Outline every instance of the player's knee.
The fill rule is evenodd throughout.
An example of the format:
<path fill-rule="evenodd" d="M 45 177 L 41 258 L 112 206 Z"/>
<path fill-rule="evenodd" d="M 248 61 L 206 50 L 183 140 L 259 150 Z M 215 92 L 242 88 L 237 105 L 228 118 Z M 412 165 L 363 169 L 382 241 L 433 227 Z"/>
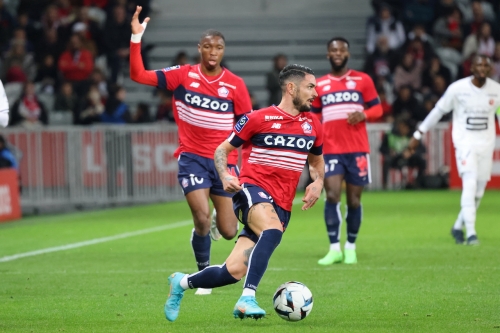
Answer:
<path fill-rule="evenodd" d="M 219 231 L 221 235 L 224 239 L 229 240 L 233 239 L 237 234 L 237 230 L 238 232 L 236 225 L 234 227 L 230 228 L 224 227 L 226 228 L 218 228 Z"/>
<path fill-rule="evenodd" d="M 351 195 L 347 197 L 347 204 L 348 208 L 353 209 L 357 209 L 361 204 L 360 197 L 359 197 L 355 195 Z"/>
<path fill-rule="evenodd" d="M 196 233 L 201 236 L 208 234 L 210 227 L 210 217 L 205 212 L 199 211 L 197 212 L 193 212 L 193 220 L 195 228 Z"/>
<path fill-rule="evenodd" d="M 330 190 L 331 191 L 326 191 L 326 200 L 328 203 L 332 203 L 335 204 L 339 202 L 340 202 L 341 198 L 341 194 L 336 191 Z"/>

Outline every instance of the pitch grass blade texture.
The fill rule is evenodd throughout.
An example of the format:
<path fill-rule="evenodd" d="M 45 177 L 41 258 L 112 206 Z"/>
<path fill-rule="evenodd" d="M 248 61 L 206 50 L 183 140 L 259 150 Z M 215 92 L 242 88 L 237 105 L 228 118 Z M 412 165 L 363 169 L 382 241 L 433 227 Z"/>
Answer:
<path fill-rule="evenodd" d="M 211 296 L 195 296 L 192 290 L 186 292 L 177 321 L 171 324 L 164 318 L 163 307 L 168 291 L 167 276 L 174 271 L 193 272 L 196 267 L 189 241 L 192 225 L 188 223 L 173 228 L 62 251 L 53 252 L 0 263 L 0 332 L 171 332 L 274 332 L 500 332 L 500 192 L 487 191 L 478 213 L 477 230 L 481 245 L 476 247 L 455 245 L 449 231 L 458 214 L 460 192 L 438 192 L 366 192 L 363 197 L 363 222 L 357 243 L 358 265 L 337 264 L 325 268 L 317 265 L 317 260 L 327 253 L 328 245 L 323 218 L 323 202 L 305 212 L 300 211 L 300 205 L 295 205 L 291 222 L 271 261 L 257 293 L 258 302 L 269 314 L 264 320 L 237 320 L 232 317 L 232 309 L 241 292 L 242 283 L 214 290 Z M 0 257 L 106 237 L 190 220 L 189 208 L 183 202 L 28 218 L 21 221 L 0 225 Z M 272 310 L 272 295 L 280 283 L 295 280 L 305 283 L 314 295 L 314 307 L 309 317 L 300 322 L 293 323 L 282 320 Z M 222 240 L 212 244 L 212 264 L 223 263 L 235 242 Z M 343 224 L 342 240 L 346 233 Z"/>

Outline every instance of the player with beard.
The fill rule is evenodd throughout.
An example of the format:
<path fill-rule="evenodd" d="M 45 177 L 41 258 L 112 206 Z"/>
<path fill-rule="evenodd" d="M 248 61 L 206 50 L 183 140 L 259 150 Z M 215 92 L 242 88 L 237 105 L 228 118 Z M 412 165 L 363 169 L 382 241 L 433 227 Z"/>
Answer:
<path fill-rule="evenodd" d="M 267 268 L 271 255 L 280 242 L 290 219 L 292 206 L 300 176 L 307 159 L 311 177 L 314 181 L 305 190 L 303 211 L 315 205 L 322 191 L 324 175 L 324 162 L 322 154 L 322 125 L 309 111 L 317 94 L 315 90 L 316 81 L 311 69 L 298 65 L 289 65 L 282 70 L 279 77 L 282 94 L 282 99 L 279 105 L 258 110 L 243 116 L 235 126 L 231 135 L 215 150 L 215 164 L 226 191 L 230 193 L 237 193 L 233 197 L 233 206 L 234 212 L 244 226 L 231 253 L 223 265 L 206 267 L 203 271 L 192 274 L 174 273 L 169 277 L 170 291 L 165 307 L 166 318 L 172 322 L 177 318 L 184 291 L 190 288 L 214 288 L 236 283 L 246 275 L 242 295 L 234 307 L 233 314 L 235 318 L 260 318 L 266 315 L 266 311 L 258 306 L 255 296 L 256 290 Z M 239 179 L 227 172 L 228 155 L 242 145 L 242 167 Z"/>
<path fill-rule="evenodd" d="M 324 213 L 325 221 L 330 243 L 330 249 L 326 256 L 317 262 L 321 265 L 328 265 L 343 261 L 348 264 L 358 263 L 355 248 L 355 242 L 360 228 L 362 216 L 361 196 L 364 186 L 371 182 L 369 154 L 370 150 L 365 121 L 374 120 L 380 117 L 383 113 L 379 98 L 371 78 L 365 73 L 353 70 L 347 67 L 349 56 L 349 44 L 347 40 L 341 37 L 334 37 L 327 44 L 327 58 L 331 62 L 332 72 L 318 79 L 316 90 L 319 97 L 314 101 L 311 111 L 321 119 L 323 124 L 324 138 L 325 180 L 326 199 Z M 343 254 L 339 243 L 342 218 L 340 206 L 342 190 L 342 184 L 345 179 L 346 185 L 347 209 L 346 217 L 347 231 L 347 240 L 345 244 Z"/>
<path fill-rule="evenodd" d="M 244 114 L 253 111 L 247 87 L 242 79 L 221 66 L 225 48 L 225 37 L 217 30 L 208 30 L 202 34 L 198 47 L 201 58 L 200 64 L 168 67 L 160 70 L 145 70 L 141 55 L 141 38 L 145 31 L 149 17 L 140 25 L 138 17 L 142 7 L 138 6 L 131 23 L 132 33 L 130 48 L 130 71 L 131 79 L 137 82 L 173 92 L 173 110 L 179 136 L 179 147 L 175 153 L 179 163 L 178 179 L 192 213 L 194 224 L 191 236 L 191 243 L 199 271 L 209 266 L 211 242 L 209 234 L 213 236 L 217 228 L 225 239 L 232 239 L 237 233 L 238 222 L 232 210 L 231 193 L 226 192 L 214 166 L 213 156 L 216 148 L 231 132 L 234 125 Z M 237 152 L 233 151 L 228 159 L 228 170 L 236 176 L 239 172 L 237 164 Z M 213 216 L 211 225 L 209 198 L 213 203 L 217 214 Z M 210 294 L 211 290 L 198 289 L 197 294 Z"/>

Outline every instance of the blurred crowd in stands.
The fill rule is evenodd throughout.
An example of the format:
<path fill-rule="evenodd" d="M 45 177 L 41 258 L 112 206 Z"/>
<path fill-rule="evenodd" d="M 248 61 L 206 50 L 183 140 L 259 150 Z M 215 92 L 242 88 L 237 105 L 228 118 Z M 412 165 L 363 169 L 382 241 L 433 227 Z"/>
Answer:
<path fill-rule="evenodd" d="M 50 113 L 51 124 L 91 124 L 96 122 L 113 123 L 125 123 L 146 121 L 140 112 L 130 112 L 125 102 L 125 89 L 119 85 L 123 67 L 128 66 L 130 31 L 130 18 L 137 5 L 143 5 L 142 18 L 146 17 L 150 10 L 150 0 L 0 0 L 0 44 L 2 48 L 0 59 L 0 76 L 11 104 L 11 126 L 38 127 L 48 123 L 48 114 Z M 144 54 L 151 48 L 145 47 Z"/>

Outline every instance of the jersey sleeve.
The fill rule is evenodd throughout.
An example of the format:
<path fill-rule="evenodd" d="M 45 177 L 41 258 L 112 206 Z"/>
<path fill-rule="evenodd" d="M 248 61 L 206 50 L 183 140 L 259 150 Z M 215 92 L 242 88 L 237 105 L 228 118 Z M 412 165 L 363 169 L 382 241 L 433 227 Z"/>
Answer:
<path fill-rule="evenodd" d="M 317 135 L 314 143 L 310 151 L 311 154 L 318 155 L 322 155 L 323 139 L 323 127 L 319 120 L 318 119 L 313 117 L 313 125 L 315 126 L 316 130 L 316 135 Z"/>
<path fill-rule="evenodd" d="M 185 65 L 183 66 L 177 65 L 175 66 L 167 67 L 160 70 L 155 71 L 158 78 L 158 88 L 173 91 L 179 86 L 186 77 L 191 67 L 190 65 Z"/>
<path fill-rule="evenodd" d="M 5 90 L 3 85 L 1 81 L 0 82 L 0 112 L 4 112 L 4 111 L 8 112 L 9 110 L 9 106 Z"/>
<path fill-rule="evenodd" d="M 233 131 L 227 139 L 230 144 L 235 147 L 240 147 L 244 143 L 252 138 L 253 136 L 258 130 L 260 124 L 257 117 L 253 115 L 256 115 L 251 113 L 249 114 L 244 114 L 238 121 L 234 127 Z"/>
<path fill-rule="evenodd" d="M 363 99 L 368 108 L 370 108 L 381 103 L 376 89 L 372 79 L 371 78 L 371 77 L 365 74 L 364 76 L 363 74 L 363 88 L 362 93 Z"/>
<path fill-rule="evenodd" d="M 453 84 L 452 86 L 448 87 L 444 94 L 443 95 L 438 101 L 436 104 L 435 108 L 439 109 L 442 113 L 448 113 L 452 111 L 454 102 Z"/>
<path fill-rule="evenodd" d="M 242 115 L 247 113 L 252 112 L 252 105 L 249 93 L 245 83 L 242 79 L 240 79 L 235 92 L 234 101 L 234 109 L 235 119 L 241 119 Z"/>

